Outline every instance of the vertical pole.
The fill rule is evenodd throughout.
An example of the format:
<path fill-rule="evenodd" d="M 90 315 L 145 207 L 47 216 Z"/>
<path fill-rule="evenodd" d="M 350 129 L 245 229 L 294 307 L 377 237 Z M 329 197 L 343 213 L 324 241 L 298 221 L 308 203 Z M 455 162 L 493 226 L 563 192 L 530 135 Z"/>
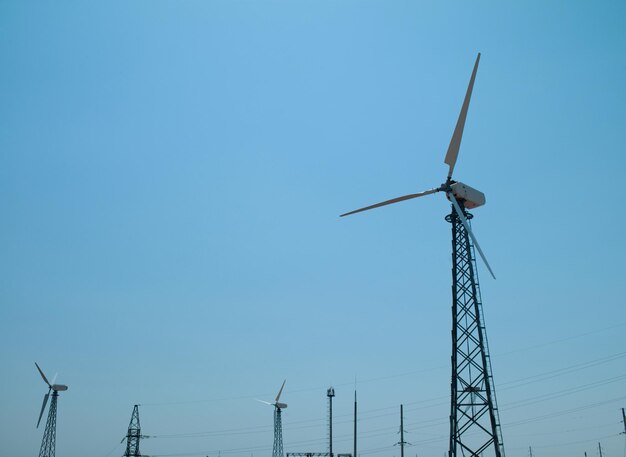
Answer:
<path fill-rule="evenodd" d="M 529 446 L 529 456 L 532 457 L 533 457 L 532 451 L 532 447 Z"/>
<path fill-rule="evenodd" d="M 354 435 L 353 440 L 354 438 L 353 447 L 353 457 L 357 457 L 357 394 L 355 389 L 354 396 Z"/>
<path fill-rule="evenodd" d="M 598 442 L 599 456 L 600 457 L 602 457 L 602 450 L 600 442 Z"/>
<path fill-rule="evenodd" d="M 622 412 L 624 428 L 624 434 L 626 434 L 626 415 L 625 410 L 623 407 L 621 410 Z"/>
<path fill-rule="evenodd" d="M 332 399 L 335 395 L 335 392 L 333 386 L 329 387 L 327 391 L 327 395 L 329 402 L 329 457 L 333 457 L 332 438 Z"/>
<path fill-rule="evenodd" d="M 404 440 L 403 433 L 404 435 L 403 420 L 403 406 L 401 403 L 400 408 L 400 432 L 401 438 L 400 436 L 401 442 L 400 441 L 401 452 L 401 457 L 404 457 Z"/>
<path fill-rule="evenodd" d="M 333 457 L 332 438 L 332 397 L 333 396 L 329 397 L 330 407 L 330 411 L 329 430 L 329 451 L 330 457 Z"/>

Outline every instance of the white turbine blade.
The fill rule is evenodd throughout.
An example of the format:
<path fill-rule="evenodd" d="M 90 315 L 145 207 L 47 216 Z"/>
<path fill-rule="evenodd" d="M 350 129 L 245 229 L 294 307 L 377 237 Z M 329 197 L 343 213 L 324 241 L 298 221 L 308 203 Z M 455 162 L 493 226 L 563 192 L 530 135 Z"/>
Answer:
<path fill-rule="evenodd" d="M 485 256 L 466 219 L 456 199 L 452 193 L 449 193 L 448 196 L 453 205 L 454 208 L 463 225 L 470 236 L 473 242 L 488 270 L 493 278 L 496 279 L 496 278 Z"/>
<path fill-rule="evenodd" d="M 275 400 L 276 403 L 278 403 L 286 381 L 286 379 L 285 379 L 279 391 Z"/>
<path fill-rule="evenodd" d="M 474 83 L 480 58 L 480 53 L 478 53 L 465 97 L 450 144 L 445 157 L 444 163 L 448 164 L 450 168 L 449 169 L 448 177 L 449 179 L 452 175 L 459 151 L 464 128 Z"/>
<path fill-rule="evenodd" d="M 257 399 L 256 401 L 272 406 L 273 406 L 273 404 L 269 402 Z"/>
<path fill-rule="evenodd" d="M 49 392 L 46 394 L 45 394 L 42 406 L 38 420 L 37 425 L 37 429 L 39 425 L 45 409 L 49 396 Z"/>
<path fill-rule="evenodd" d="M 35 364 L 39 372 L 43 379 L 50 388 L 51 386 L 51 385 L 47 379 L 43 372 L 36 362 L 35 363 Z"/>
<path fill-rule="evenodd" d="M 369 206 L 362 208 L 340 215 L 342 217 L 383 206 L 407 200 L 431 194 L 439 191 L 439 188 L 435 188 L 426 191 L 414 194 L 411 194 L 389 200 Z"/>
<path fill-rule="evenodd" d="M 54 385 L 58 375 L 58 373 L 55 373 L 55 374 L 52 380 L 51 384 Z"/>

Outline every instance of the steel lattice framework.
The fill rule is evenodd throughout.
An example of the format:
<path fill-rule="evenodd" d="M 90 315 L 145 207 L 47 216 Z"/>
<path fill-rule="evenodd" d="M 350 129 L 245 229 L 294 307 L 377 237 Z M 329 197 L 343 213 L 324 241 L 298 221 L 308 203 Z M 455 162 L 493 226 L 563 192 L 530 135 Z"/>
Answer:
<path fill-rule="evenodd" d="M 46 424 L 39 454 L 39 457 L 55 457 L 56 437 L 56 425 L 57 407 L 58 391 L 53 391 Z"/>
<path fill-rule="evenodd" d="M 140 443 L 140 439 L 142 438 L 141 431 L 139 416 L 138 405 L 134 405 L 134 406 L 126 438 L 126 449 L 123 457 L 140 457 L 141 455 L 139 447 Z"/>
<path fill-rule="evenodd" d="M 492 447 L 496 457 L 504 457 L 504 450 L 492 374 L 476 269 L 473 246 L 466 230 L 453 207 L 450 215 L 446 216 L 446 220 L 452 224 L 452 297 L 452 365 L 449 457 L 480 457 Z M 458 201 L 468 222 L 473 216 L 464 209 L 462 201 Z"/>
<path fill-rule="evenodd" d="M 275 406 L 274 415 L 274 435 L 273 450 L 272 457 L 283 457 L 284 455 L 283 449 L 282 428 L 281 409 Z"/>

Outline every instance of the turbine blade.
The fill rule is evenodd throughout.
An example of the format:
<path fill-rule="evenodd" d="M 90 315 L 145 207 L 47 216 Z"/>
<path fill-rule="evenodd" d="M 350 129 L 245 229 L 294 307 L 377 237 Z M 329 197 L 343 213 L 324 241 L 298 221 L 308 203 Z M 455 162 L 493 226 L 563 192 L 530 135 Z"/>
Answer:
<path fill-rule="evenodd" d="M 389 200 L 359 209 L 346 213 L 339 215 L 342 217 L 354 214 L 360 212 L 395 203 L 427 195 L 440 191 L 440 188 L 435 188 L 426 191 L 414 194 L 411 194 Z"/>
<path fill-rule="evenodd" d="M 120 445 L 121 444 L 125 441 L 127 437 L 126 436 L 120 441 Z"/>
<path fill-rule="evenodd" d="M 445 157 L 444 163 L 449 164 L 449 169 L 448 178 L 451 178 L 458 155 L 470 101 L 474 83 L 480 58 L 480 53 L 478 53 L 468 87 L 458 120 Z"/>
<path fill-rule="evenodd" d="M 286 380 L 287 379 L 285 379 L 279 391 L 275 400 L 276 403 L 278 403 L 280 397 L 284 387 Z"/>
<path fill-rule="evenodd" d="M 58 375 L 58 373 L 55 373 L 55 374 L 51 382 L 52 385 L 54 385 Z"/>
<path fill-rule="evenodd" d="M 41 376 L 48 386 L 51 387 L 51 385 L 47 379 L 43 372 L 37 363 L 35 361 L 35 364 Z"/>
<path fill-rule="evenodd" d="M 37 425 L 37 429 L 39 425 L 45 409 L 49 396 L 49 392 L 46 394 L 45 394 L 42 406 L 38 420 Z"/>
<path fill-rule="evenodd" d="M 257 399 L 256 401 L 272 406 L 274 404 L 266 401 L 265 401 Z"/>
<path fill-rule="evenodd" d="M 496 278 L 485 256 L 466 219 L 460 207 L 453 194 L 449 192 L 448 196 L 451 201 L 456 212 L 466 230 L 470 236 L 483 261 L 494 280 L 497 279 Z"/>

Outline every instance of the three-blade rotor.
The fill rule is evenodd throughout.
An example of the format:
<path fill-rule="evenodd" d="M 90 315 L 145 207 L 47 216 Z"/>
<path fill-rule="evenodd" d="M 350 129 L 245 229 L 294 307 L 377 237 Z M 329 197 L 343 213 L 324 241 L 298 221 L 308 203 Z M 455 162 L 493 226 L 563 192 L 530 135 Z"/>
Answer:
<path fill-rule="evenodd" d="M 455 212 L 459 218 L 474 244 L 492 277 L 496 278 L 479 244 L 470 227 L 464 212 L 460 207 L 459 203 L 466 205 L 466 201 L 460 196 L 455 196 L 452 176 L 459 152 L 466 119 L 475 80 L 480 59 L 480 53 L 478 53 L 458 119 L 443 163 L 449 165 L 449 170 L 446 182 L 436 188 L 413 194 L 406 195 L 388 200 L 339 215 L 342 217 L 388 205 L 420 197 L 442 191 L 446 194 L 448 198 L 452 203 Z M 474 205 L 466 206 L 470 208 L 484 204 L 484 196 L 481 192 L 482 201 Z"/>

